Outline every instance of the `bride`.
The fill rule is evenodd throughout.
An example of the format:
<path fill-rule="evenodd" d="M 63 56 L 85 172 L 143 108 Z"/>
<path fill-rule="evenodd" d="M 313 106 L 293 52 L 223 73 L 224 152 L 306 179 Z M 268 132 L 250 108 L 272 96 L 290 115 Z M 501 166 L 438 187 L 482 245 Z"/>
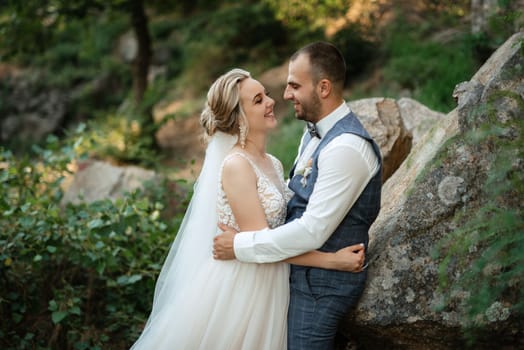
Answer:
<path fill-rule="evenodd" d="M 266 350 L 286 349 L 286 333 L 289 292 L 288 263 L 355 272 L 363 258 L 363 251 L 357 246 L 346 247 L 335 253 L 310 252 L 283 262 L 264 264 L 242 263 L 236 260 L 221 261 L 213 259 L 212 247 L 213 237 L 220 232 L 216 222 L 244 231 L 252 231 L 283 224 L 286 216 L 286 201 L 289 197 L 281 163 L 274 157 L 265 152 L 267 134 L 278 125 L 273 110 L 275 102 L 268 95 L 263 86 L 246 71 L 234 68 L 217 79 L 208 92 L 206 105 L 201 115 L 201 124 L 209 138 L 204 163 L 194 189 L 194 193 L 179 231 L 166 259 L 156 285 L 151 313 L 142 333 L 131 349 L 157 350 L 178 349 Z"/>

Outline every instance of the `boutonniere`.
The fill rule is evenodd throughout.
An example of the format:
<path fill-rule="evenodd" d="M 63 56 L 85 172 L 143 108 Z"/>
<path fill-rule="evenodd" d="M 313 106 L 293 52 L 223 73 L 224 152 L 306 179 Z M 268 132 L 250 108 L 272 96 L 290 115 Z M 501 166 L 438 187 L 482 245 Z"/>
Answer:
<path fill-rule="evenodd" d="M 307 178 L 310 174 L 312 170 L 313 159 L 309 159 L 307 162 L 306 166 L 302 171 L 301 173 L 302 175 L 301 183 L 303 187 L 306 187 L 307 183 Z"/>

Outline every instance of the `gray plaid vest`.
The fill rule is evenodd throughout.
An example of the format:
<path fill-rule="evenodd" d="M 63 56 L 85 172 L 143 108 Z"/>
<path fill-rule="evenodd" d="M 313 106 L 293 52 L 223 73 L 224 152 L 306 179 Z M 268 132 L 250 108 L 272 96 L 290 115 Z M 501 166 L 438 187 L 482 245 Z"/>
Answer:
<path fill-rule="evenodd" d="M 365 139 L 371 143 L 374 151 L 380 161 L 380 169 L 370 181 L 335 231 L 319 250 L 323 251 L 332 252 L 349 245 L 365 243 L 367 249 L 369 239 L 368 234 L 369 228 L 376 218 L 380 209 L 381 187 L 381 176 L 382 162 L 379 148 L 364 128 L 354 113 L 350 112 L 347 116 L 338 121 L 321 140 L 317 148 L 312 155 L 312 170 L 307 179 L 306 187 L 301 183 L 302 175 L 298 174 L 294 176 L 294 166 L 290 173 L 289 189 L 293 190 L 294 194 L 287 207 L 287 223 L 302 216 L 311 195 L 318 175 L 318 157 L 321 150 L 334 138 L 344 133 L 353 133 Z M 301 153 L 304 151 L 305 147 L 312 137 L 306 132 Z"/>

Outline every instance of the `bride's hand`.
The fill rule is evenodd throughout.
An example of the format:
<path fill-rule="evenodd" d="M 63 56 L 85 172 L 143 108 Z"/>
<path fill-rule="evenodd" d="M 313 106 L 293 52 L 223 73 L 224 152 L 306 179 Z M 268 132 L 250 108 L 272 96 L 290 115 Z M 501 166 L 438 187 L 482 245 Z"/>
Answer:
<path fill-rule="evenodd" d="M 343 248 L 334 253 L 334 257 L 335 269 L 338 270 L 357 273 L 363 271 L 367 266 L 364 265 L 365 259 L 365 248 L 363 244 L 358 244 Z"/>

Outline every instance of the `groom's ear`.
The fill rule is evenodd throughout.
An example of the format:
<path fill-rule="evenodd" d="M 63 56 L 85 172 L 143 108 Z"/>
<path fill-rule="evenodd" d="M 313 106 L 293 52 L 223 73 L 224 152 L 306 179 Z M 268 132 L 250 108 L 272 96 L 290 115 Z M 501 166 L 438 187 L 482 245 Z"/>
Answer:
<path fill-rule="evenodd" d="M 332 88 L 331 82 L 330 81 L 326 79 L 323 79 L 319 81 L 318 86 L 319 91 L 319 95 L 321 98 L 325 98 L 329 96 L 331 92 Z"/>

